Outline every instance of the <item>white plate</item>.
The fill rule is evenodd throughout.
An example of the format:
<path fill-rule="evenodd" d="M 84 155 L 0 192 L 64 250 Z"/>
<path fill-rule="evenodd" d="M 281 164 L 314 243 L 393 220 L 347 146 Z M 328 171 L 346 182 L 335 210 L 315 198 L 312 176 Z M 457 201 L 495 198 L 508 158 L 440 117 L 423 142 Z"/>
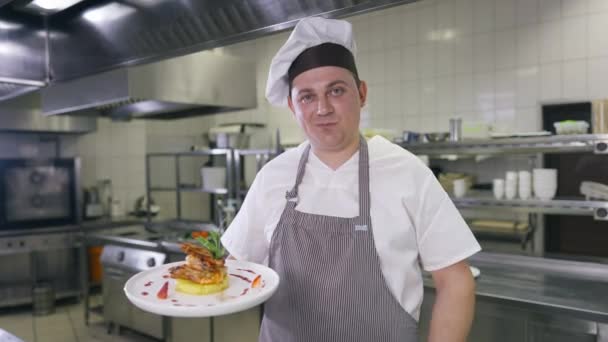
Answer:
<path fill-rule="evenodd" d="M 169 277 L 169 268 L 180 265 L 186 262 L 176 262 L 164 265 L 136 274 L 127 281 L 124 288 L 127 298 L 136 306 L 145 311 L 159 315 L 175 317 L 206 317 L 224 315 L 246 310 L 262 303 L 269 299 L 277 289 L 279 282 L 279 277 L 276 272 L 265 266 L 249 262 L 233 260 L 227 260 L 226 265 L 229 276 L 229 286 L 224 292 L 208 295 L 190 295 L 175 291 L 176 281 Z M 168 296 L 165 300 L 157 298 L 157 293 L 167 281 L 168 285 Z M 252 289 L 251 282 L 257 275 L 261 276 L 261 286 Z"/>
<path fill-rule="evenodd" d="M 477 278 L 480 274 L 480 269 L 476 267 L 472 266 L 469 266 L 469 267 L 474 278 Z"/>

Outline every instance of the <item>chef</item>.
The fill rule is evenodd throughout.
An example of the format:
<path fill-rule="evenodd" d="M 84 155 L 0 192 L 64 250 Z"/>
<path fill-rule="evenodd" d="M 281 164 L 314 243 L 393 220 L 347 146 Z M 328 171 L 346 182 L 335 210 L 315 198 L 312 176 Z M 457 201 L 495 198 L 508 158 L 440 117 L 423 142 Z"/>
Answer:
<path fill-rule="evenodd" d="M 359 79 L 354 57 L 355 49 L 351 25 L 345 21 L 313 17 L 301 20 L 272 60 L 267 83 L 266 96 L 271 104 L 289 108 L 308 140 L 272 160 L 258 173 L 238 214 L 222 238 L 223 245 L 235 259 L 267 264 L 281 276 L 278 291 L 266 302 L 259 340 L 263 342 L 320 341 L 335 342 L 372 341 L 418 342 L 418 318 L 423 295 L 422 268 L 432 275 L 437 294 L 432 313 L 429 341 L 466 341 L 474 310 L 474 281 L 465 259 L 481 249 L 463 219 L 430 170 L 413 154 L 379 136 L 366 141 L 359 133 L 360 112 L 366 102 L 368 91 L 366 83 Z"/>

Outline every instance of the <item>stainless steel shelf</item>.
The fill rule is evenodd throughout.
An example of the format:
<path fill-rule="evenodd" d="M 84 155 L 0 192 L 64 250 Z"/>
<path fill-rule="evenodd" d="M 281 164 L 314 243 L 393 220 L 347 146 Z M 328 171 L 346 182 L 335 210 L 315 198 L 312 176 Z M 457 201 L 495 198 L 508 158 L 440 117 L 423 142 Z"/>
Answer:
<path fill-rule="evenodd" d="M 588 134 L 584 135 L 557 135 L 542 137 L 510 138 L 492 139 L 466 140 L 455 142 L 415 143 L 403 143 L 400 145 L 412 153 L 432 156 L 453 155 L 483 155 L 506 154 L 562 153 L 585 152 L 592 152 L 598 154 L 608 154 L 608 134 Z"/>
<path fill-rule="evenodd" d="M 215 189 L 208 189 L 189 187 L 182 187 L 178 188 L 168 187 L 152 187 L 149 191 L 156 192 L 176 192 L 174 191 L 183 192 L 187 192 L 204 193 L 220 195 L 227 194 L 229 190 L 225 188 Z"/>
<path fill-rule="evenodd" d="M 511 200 L 507 200 L 503 199 L 499 200 L 489 196 L 452 198 L 455 205 L 461 209 L 472 209 L 476 208 L 510 210 L 515 212 L 572 215 L 594 216 L 597 220 L 608 220 L 608 201 L 594 201 L 563 199 L 555 199 L 546 201 L 538 199 L 521 200 L 517 199 Z"/>
<path fill-rule="evenodd" d="M 186 151 L 172 152 L 150 153 L 146 156 L 153 157 L 163 157 L 186 156 L 197 156 L 220 155 L 225 155 L 231 152 L 231 149 L 199 149 L 201 150 Z"/>

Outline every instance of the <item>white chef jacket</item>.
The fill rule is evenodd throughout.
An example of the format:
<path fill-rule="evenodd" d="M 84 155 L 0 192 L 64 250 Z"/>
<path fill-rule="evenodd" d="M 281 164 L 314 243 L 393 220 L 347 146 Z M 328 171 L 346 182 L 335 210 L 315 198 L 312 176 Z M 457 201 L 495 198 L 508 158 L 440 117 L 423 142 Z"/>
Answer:
<path fill-rule="evenodd" d="M 434 271 L 449 266 L 470 256 L 479 251 L 480 247 L 469 228 L 448 196 L 429 169 L 413 154 L 381 137 L 377 136 L 368 141 L 370 171 L 371 217 L 374 240 L 382 271 L 391 292 L 402 306 L 414 319 L 418 320 L 423 294 L 423 286 L 420 264 L 425 271 Z M 268 264 L 269 246 L 271 238 L 286 204 L 285 193 L 294 186 L 299 161 L 308 141 L 293 149 L 285 152 L 265 165 L 257 175 L 238 213 L 221 240 L 227 250 L 236 259 Z M 345 217 L 355 217 L 359 215 L 358 172 L 359 153 L 356 153 L 336 171 L 325 165 L 314 153 L 310 154 L 299 190 L 297 211 L 322 215 Z"/>

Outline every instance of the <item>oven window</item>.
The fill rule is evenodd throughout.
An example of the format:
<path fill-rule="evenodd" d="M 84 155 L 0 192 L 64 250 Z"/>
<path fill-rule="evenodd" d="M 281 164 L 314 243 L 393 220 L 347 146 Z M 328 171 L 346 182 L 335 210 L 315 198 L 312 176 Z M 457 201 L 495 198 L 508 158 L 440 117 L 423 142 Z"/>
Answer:
<path fill-rule="evenodd" d="M 72 215 L 71 208 L 71 176 L 69 168 L 53 166 L 26 166 L 22 167 L 11 167 L 5 170 L 4 176 L 5 202 L 5 218 L 7 223 L 23 221 L 30 221 L 62 219 L 68 218 Z"/>

